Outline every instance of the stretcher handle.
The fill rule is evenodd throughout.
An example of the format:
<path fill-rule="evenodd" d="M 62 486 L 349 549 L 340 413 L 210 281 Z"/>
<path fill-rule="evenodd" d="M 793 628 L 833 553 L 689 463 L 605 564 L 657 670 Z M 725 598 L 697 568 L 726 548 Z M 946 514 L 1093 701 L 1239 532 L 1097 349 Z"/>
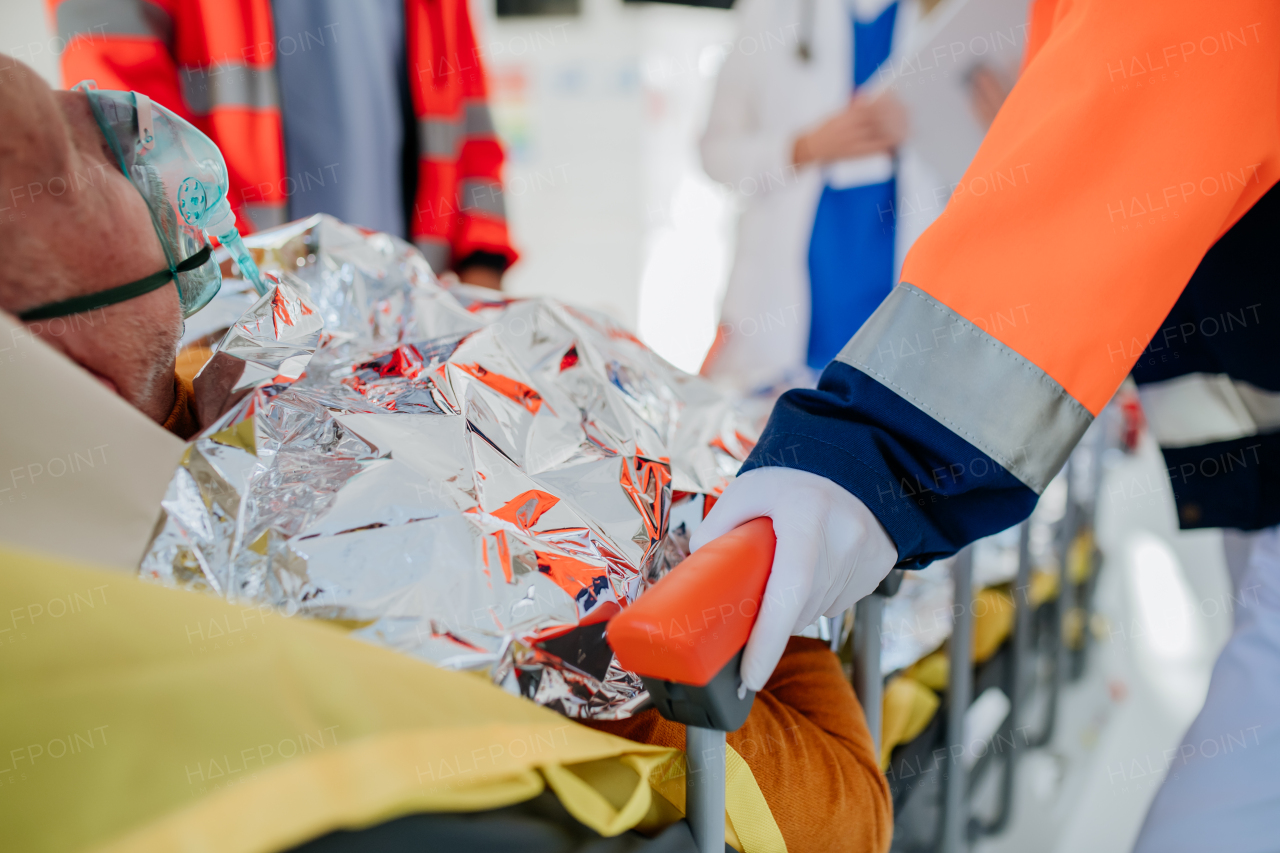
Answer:
<path fill-rule="evenodd" d="M 716 853 L 725 849 L 726 757 L 726 732 L 738 730 L 748 717 L 755 695 L 740 684 L 740 659 L 764 597 L 776 544 L 771 520 L 760 517 L 703 546 L 608 623 L 607 638 L 621 665 L 640 674 L 655 706 L 665 718 L 686 724 L 686 817 L 699 853 Z"/>
<path fill-rule="evenodd" d="M 621 665 L 647 678 L 704 688 L 737 656 L 747 642 L 762 602 L 772 564 L 776 540 L 770 518 L 757 518 L 704 545 L 609 622 L 607 638 Z"/>

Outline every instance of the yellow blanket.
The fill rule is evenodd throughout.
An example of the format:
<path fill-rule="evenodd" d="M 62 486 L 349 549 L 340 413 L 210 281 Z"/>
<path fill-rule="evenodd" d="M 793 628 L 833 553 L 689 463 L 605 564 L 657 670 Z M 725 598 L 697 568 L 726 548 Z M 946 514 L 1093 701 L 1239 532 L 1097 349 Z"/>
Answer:
<path fill-rule="evenodd" d="M 679 816 L 648 785 L 678 753 L 597 732 L 497 688 L 480 677 L 447 671 L 352 639 L 336 628 L 145 584 L 131 577 L 0 548 L 0 818 L 6 850 L 275 852 L 337 828 L 366 827 L 410 812 L 484 810 L 524 801 L 550 786 L 573 816 L 607 836 Z"/>

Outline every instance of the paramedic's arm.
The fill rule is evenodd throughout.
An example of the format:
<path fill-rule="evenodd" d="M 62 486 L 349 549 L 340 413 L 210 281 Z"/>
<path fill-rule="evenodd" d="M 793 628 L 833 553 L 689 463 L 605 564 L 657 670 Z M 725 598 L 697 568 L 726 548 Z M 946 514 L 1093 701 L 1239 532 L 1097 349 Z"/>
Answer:
<path fill-rule="evenodd" d="M 1093 417 L 1109 400 L 1210 246 L 1279 178 L 1276 108 L 1280 63 L 1280 7 L 1267 1 L 1209 6 L 1195 2 L 1077 0 L 1059 17 L 1007 100 L 946 210 L 906 256 L 901 284 L 824 374 L 819 390 L 784 395 L 745 470 L 772 465 L 807 470 L 833 480 L 862 500 L 887 529 L 905 566 L 941 556 L 1023 519 Z M 1166 65 L 1157 84 L 1134 63 Z"/>
<path fill-rule="evenodd" d="M 862 711 L 835 657 L 821 641 L 794 637 L 771 679 L 759 695 L 743 728 L 727 735 L 727 743 L 746 760 L 777 822 L 789 851 L 844 850 L 854 853 L 883 853 L 889 846 L 893 822 L 891 801 Z M 651 709 L 622 722 L 585 721 L 587 725 L 640 742 L 685 748 L 685 726 L 668 721 Z"/>
<path fill-rule="evenodd" d="M 946 209 L 906 257 L 901 282 L 824 373 L 817 390 L 795 390 L 781 397 L 743 470 L 804 471 L 842 487 L 877 518 L 895 546 L 897 565 L 914 568 L 1023 520 L 1093 418 L 1111 398 L 1209 248 L 1280 176 L 1276 117 L 1280 59 L 1280 6 L 1264 0 L 1227 4 L 1158 0 L 1076 0 L 1053 15 L 1037 4 L 1032 21 L 1053 25 L 1047 36 L 1032 28 L 1031 42 L 1038 46 Z M 805 612 L 825 612 L 844 594 L 838 583 L 823 586 L 820 562 L 780 571 L 799 562 L 780 538 L 769 590 L 744 660 L 743 672 L 769 671 L 786 638 L 771 612 L 799 599 Z M 758 515 L 782 515 L 795 499 L 786 489 L 755 489 L 751 475 L 734 481 L 701 528 L 724 529 L 719 510 L 759 503 Z M 789 538 L 802 543 L 825 533 L 798 518 Z M 858 546 L 827 563 L 847 566 Z"/>

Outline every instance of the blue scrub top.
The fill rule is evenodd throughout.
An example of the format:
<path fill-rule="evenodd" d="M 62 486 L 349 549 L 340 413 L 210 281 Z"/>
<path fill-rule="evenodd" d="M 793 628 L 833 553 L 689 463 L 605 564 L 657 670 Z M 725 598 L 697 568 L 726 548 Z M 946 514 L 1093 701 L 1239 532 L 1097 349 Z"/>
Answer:
<path fill-rule="evenodd" d="M 819 201 L 812 230 L 808 256 L 812 308 L 807 360 L 809 367 L 820 371 L 831 361 L 889 293 L 893 285 L 895 238 L 895 215 L 896 181 L 891 179 L 882 183 L 839 189 L 825 187 Z M 866 23 L 853 18 L 854 55 L 853 70 L 855 88 L 863 84 L 890 55 L 897 2 L 890 4 L 877 18 Z"/>

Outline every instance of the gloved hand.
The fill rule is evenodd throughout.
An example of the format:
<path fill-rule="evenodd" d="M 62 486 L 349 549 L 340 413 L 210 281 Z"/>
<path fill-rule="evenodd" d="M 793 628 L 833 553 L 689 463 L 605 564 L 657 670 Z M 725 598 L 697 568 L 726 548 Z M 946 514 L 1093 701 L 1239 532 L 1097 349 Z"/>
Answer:
<path fill-rule="evenodd" d="M 873 591 L 898 561 L 896 547 L 879 521 L 860 500 L 831 480 L 806 471 L 779 467 L 755 468 L 734 480 L 692 536 L 690 544 L 693 551 L 746 522 L 759 517 L 771 517 L 777 541 L 773 565 L 761 608 L 745 650 L 741 670 L 744 685 L 757 692 L 764 686 L 782 656 L 790 636 L 813 623 L 819 615 L 836 616 Z"/>

